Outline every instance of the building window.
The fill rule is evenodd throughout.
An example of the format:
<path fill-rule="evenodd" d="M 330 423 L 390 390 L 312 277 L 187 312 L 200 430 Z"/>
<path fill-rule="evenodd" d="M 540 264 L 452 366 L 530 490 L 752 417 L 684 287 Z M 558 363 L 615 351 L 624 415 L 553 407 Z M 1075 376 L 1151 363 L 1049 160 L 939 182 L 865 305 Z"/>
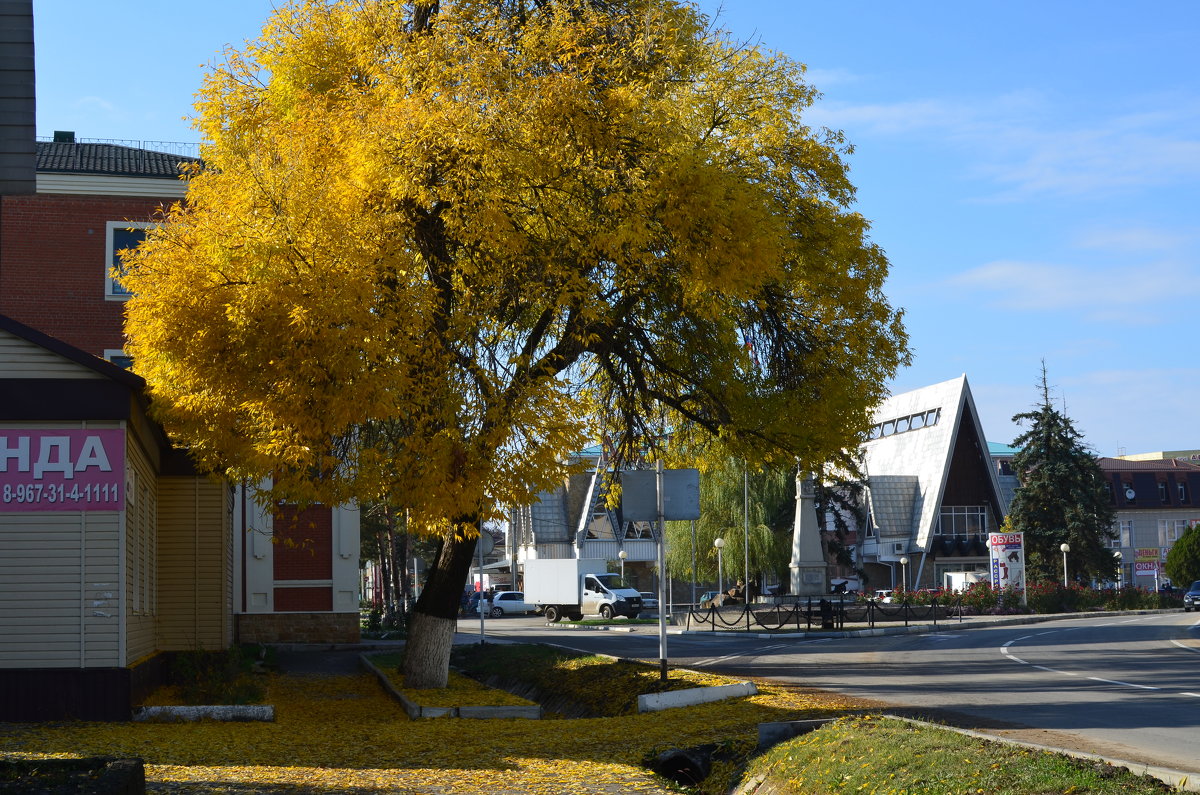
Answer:
<path fill-rule="evenodd" d="M 1159 528 L 1159 539 L 1161 547 L 1169 547 L 1182 536 L 1189 525 L 1188 520 L 1159 520 L 1158 524 Z"/>
<path fill-rule="evenodd" d="M 933 426 L 937 424 L 940 417 L 940 408 L 937 408 L 885 421 L 877 424 L 871 428 L 868 435 L 868 439 L 876 439 Z"/>
<path fill-rule="evenodd" d="M 1179 482 L 1177 485 L 1177 493 L 1179 504 L 1186 504 L 1189 502 L 1189 498 L 1187 484 L 1183 482 Z"/>
<path fill-rule="evenodd" d="M 983 506 L 943 506 L 940 512 L 938 523 L 935 529 L 935 534 L 942 535 L 969 536 L 983 534 L 987 529 L 987 509 Z"/>
<path fill-rule="evenodd" d="M 103 358 L 113 364 L 124 369 L 129 370 L 132 368 L 133 360 L 131 356 L 126 355 L 122 349 L 105 349 L 103 352 Z"/>
<path fill-rule="evenodd" d="M 1131 521 L 1122 520 L 1113 524 L 1114 537 L 1107 539 L 1107 546 L 1111 549 L 1118 549 L 1132 546 L 1133 522 Z"/>
<path fill-rule="evenodd" d="M 1159 481 L 1157 484 L 1160 501 L 1163 504 L 1169 504 L 1169 499 L 1167 485 L 1164 481 Z"/>
<path fill-rule="evenodd" d="M 106 223 L 106 241 L 104 271 L 105 297 L 111 300 L 126 300 L 131 294 L 110 276 L 113 270 L 124 272 L 119 252 L 126 249 L 134 248 L 144 240 L 147 229 L 157 225 L 149 222 L 111 221 Z"/>

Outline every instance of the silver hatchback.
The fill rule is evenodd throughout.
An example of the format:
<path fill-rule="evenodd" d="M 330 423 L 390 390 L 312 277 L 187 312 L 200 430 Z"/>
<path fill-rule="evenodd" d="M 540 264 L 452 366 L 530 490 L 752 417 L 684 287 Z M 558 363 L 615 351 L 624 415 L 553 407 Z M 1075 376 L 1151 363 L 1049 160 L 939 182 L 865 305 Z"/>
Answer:
<path fill-rule="evenodd" d="M 495 618 L 507 615 L 535 613 L 535 606 L 526 602 L 523 592 L 511 591 L 496 592 L 491 600 L 489 615 Z"/>

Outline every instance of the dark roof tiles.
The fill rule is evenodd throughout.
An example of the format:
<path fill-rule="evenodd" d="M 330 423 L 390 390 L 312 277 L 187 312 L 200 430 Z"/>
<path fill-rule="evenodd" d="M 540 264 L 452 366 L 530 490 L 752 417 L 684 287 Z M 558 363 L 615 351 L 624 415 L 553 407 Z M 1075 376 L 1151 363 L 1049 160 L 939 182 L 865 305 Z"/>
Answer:
<path fill-rule="evenodd" d="M 1200 472 L 1200 465 L 1195 462 L 1180 459 L 1134 460 L 1100 457 L 1097 462 L 1103 471 L 1167 471 L 1174 470 L 1179 471 Z"/>
<path fill-rule="evenodd" d="M 186 162 L 200 162 L 195 158 L 107 143 L 63 143 L 38 141 L 37 146 L 37 172 L 44 172 L 111 175 L 178 179 L 180 175 L 180 164 Z"/>

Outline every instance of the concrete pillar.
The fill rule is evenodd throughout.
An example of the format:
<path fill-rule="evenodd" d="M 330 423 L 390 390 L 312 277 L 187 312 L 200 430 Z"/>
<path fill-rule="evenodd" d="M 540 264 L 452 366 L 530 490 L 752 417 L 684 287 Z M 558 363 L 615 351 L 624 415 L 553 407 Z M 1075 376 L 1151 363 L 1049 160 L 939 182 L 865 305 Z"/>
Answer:
<path fill-rule="evenodd" d="M 811 474 L 803 477 L 798 473 L 796 478 L 797 490 L 797 507 L 793 533 L 790 592 L 798 596 L 814 596 L 828 594 L 827 570 L 815 503 L 815 484 Z"/>

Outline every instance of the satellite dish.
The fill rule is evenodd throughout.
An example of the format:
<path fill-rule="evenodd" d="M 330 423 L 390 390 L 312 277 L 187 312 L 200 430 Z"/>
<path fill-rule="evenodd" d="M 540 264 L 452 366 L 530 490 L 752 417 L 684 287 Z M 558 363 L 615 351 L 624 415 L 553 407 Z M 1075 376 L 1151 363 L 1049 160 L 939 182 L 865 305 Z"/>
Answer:
<path fill-rule="evenodd" d="M 1133 488 L 1127 488 L 1125 491 L 1125 495 L 1127 500 L 1134 500 L 1136 495 L 1136 494 Z"/>

